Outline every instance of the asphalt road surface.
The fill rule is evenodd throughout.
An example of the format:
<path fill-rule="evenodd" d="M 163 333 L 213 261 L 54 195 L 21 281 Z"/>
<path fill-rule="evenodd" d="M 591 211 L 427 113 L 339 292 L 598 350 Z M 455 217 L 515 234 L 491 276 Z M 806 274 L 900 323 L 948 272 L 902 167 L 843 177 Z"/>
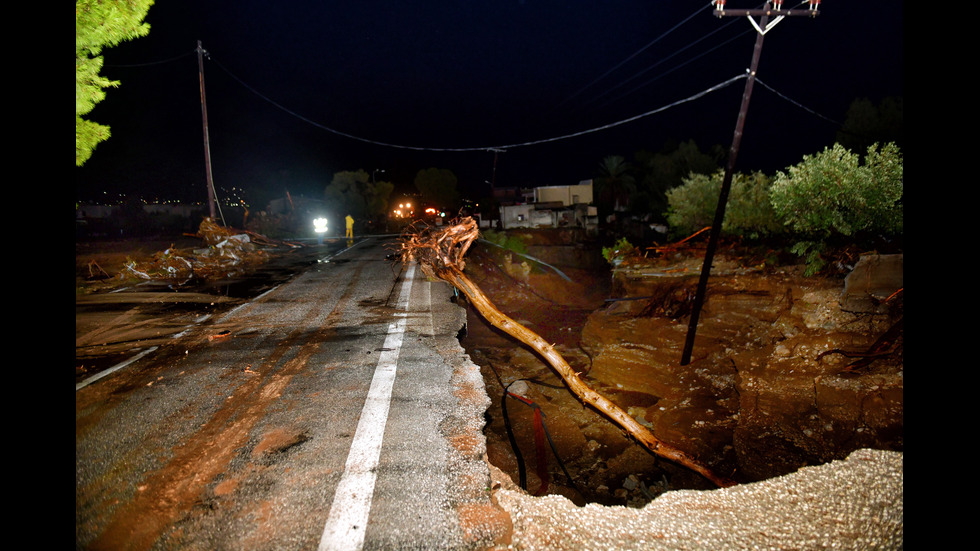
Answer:
<path fill-rule="evenodd" d="M 508 520 L 489 500 L 490 475 L 484 459 L 483 416 L 487 399 L 478 367 L 469 362 L 456 337 L 465 322 L 465 312 L 453 302 L 453 289 L 444 283 L 429 281 L 414 264 L 403 265 L 386 260 L 392 242 L 366 238 L 345 249 L 323 249 L 323 256 L 292 279 L 206 320 L 157 339 L 152 346 L 125 350 L 130 360 L 76 381 L 76 549 L 483 549 L 500 537 Z"/>

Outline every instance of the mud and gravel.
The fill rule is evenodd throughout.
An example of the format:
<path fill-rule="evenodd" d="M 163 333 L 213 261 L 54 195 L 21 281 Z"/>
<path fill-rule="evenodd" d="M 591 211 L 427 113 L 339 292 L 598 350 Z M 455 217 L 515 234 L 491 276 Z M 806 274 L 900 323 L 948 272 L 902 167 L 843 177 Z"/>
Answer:
<path fill-rule="evenodd" d="M 784 476 L 724 489 L 702 491 L 680 490 L 666 493 L 641 508 L 590 504 L 580 507 L 563 496 L 532 497 L 519 490 L 502 488 L 496 491 L 496 500 L 511 517 L 513 525 L 510 542 L 497 549 L 541 550 L 564 549 L 588 550 L 639 549 L 666 551 L 773 549 L 836 549 L 855 550 L 904 548 L 903 453 L 865 449 L 853 452 L 846 459 L 806 468 Z"/>
<path fill-rule="evenodd" d="M 804 278 L 802 265 L 773 265 L 754 255 L 729 247 L 717 255 L 690 365 L 679 365 L 703 251 L 691 250 L 633 259 L 614 270 L 585 270 L 551 261 L 571 282 L 553 270 L 494 247 L 473 247 L 465 270 L 502 311 L 552 342 L 585 381 L 651 429 L 655 435 L 741 483 L 759 482 L 844 458 L 858 449 L 903 450 L 903 375 L 901 294 L 867 312 L 848 310 L 844 294 L 844 273 Z M 645 450 L 604 417 L 572 396 L 547 364 L 526 347 L 493 329 L 471 310 L 463 346 L 483 373 L 492 400 L 486 429 L 489 461 L 532 495 L 562 495 L 575 503 L 641 507 L 670 490 L 712 490 L 712 483 Z M 534 409 L 538 408 L 553 446 L 536 444 Z M 526 402 L 502 399 L 505 385 L 521 390 Z M 891 334 L 886 348 L 869 357 L 860 355 Z M 536 248 L 537 258 L 548 260 L 546 247 Z M 510 443 L 508 427 L 518 446 Z"/>
<path fill-rule="evenodd" d="M 598 250 L 579 247 L 552 232 L 530 237 L 529 252 L 553 265 L 551 269 L 493 247 L 474 246 L 467 258 L 467 273 L 501 310 L 552 342 L 585 380 L 661 437 L 742 484 L 721 491 L 688 470 L 653 456 L 598 413 L 571 396 L 551 369 L 531 350 L 485 324 L 471 308 L 461 344 L 482 373 L 491 404 L 486 413 L 487 458 L 493 474 L 495 500 L 514 525 L 504 549 L 587 549 L 902 548 L 903 346 L 901 295 L 870 298 L 871 307 L 854 307 L 846 299 L 844 274 L 803 278 L 801 266 L 772 264 L 729 248 L 717 257 L 692 361 L 687 367 L 678 365 L 701 257 L 696 249 L 634 260 L 613 270 L 597 257 Z M 173 243 L 76 245 L 76 298 L 100 281 L 91 271 L 101 267 L 109 272 L 132 256 L 149 255 Z M 520 393 L 540 411 L 554 449 L 536 447 L 534 409 L 511 399 L 505 416 L 501 406 L 504 385 Z M 76 318 L 76 345 L 82 330 L 92 347 L 144 338 L 89 334 Z M 156 333 L 174 328 L 128 322 L 121 325 Z M 76 357 L 76 379 L 93 364 Z M 506 435 L 508 424 L 518 444 L 516 450 Z M 197 300 L 189 292 L 180 301 Z"/>

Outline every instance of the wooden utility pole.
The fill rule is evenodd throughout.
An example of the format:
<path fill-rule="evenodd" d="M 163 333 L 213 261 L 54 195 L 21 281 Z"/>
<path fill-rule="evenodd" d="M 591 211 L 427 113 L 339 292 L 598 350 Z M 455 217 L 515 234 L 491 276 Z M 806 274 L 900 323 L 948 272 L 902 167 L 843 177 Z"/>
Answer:
<path fill-rule="evenodd" d="M 730 150 L 713 223 L 692 309 L 687 336 L 680 365 L 686 365 L 690 363 L 700 312 L 703 306 L 707 285 L 714 254 L 720 234 L 744 127 L 745 120 L 756 76 L 765 34 L 787 16 L 807 16 L 814 17 L 819 15 L 819 0 L 809 0 L 809 9 L 782 9 L 783 0 L 766 1 L 762 9 L 725 10 L 725 0 L 714 0 L 715 15 L 719 17 L 732 16 L 745 16 L 757 31 L 756 40 Z M 760 20 L 757 24 L 752 16 L 759 16 Z"/>
<path fill-rule="evenodd" d="M 203 62 L 203 56 L 204 52 L 200 39 L 197 43 L 197 53 L 199 68 L 199 79 L 202 115 L 206 178 L 208 193 L 209 210 L 211 219 L 216 222 L 216 202 L 212 176 L 210 154 L 208 125 L 205 86 Z"/>

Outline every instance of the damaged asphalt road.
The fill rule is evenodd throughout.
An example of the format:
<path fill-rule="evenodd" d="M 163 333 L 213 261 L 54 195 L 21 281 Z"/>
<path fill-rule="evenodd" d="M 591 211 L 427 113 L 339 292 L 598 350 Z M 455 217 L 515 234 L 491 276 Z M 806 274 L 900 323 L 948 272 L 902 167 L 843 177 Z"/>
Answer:
<path fill-rule="evenodd" d="M 151 349 L 170 344 L 190 329 L 206 324 L 220 314 L 249 301 L 288 281 L 310 266 L 344 252 L 348 246 L 338 241 L 318 247 L 280 248 L 266 255 L 265 261 L 239 273 L 211 279 L 194 278 L 184 281 L 165 279 L 130 279 L 127 283 L 105 291 L 76 294 L 76 386 L 104 371 Z"/>
<path fill-rule="evenodd" d="M 162 344 L 155 352 L 76 391 L 76 548 L 194 548 L 281 549 L 345 548 L 350 541 L 363 540 L 366 548 L 485 548 L 495 542 L 509 522 L 489 500 L 490 479 L 481 429 L 487 400 L 478 368 L 467 361 L 456 337 L 466 319 L 463 310 L 451 302 L 452 292 L 445 284 L 427 281 L 414 267 L 387 262 L 384 242 L 369 239 L 342 254 L 311 265 L 289 281 L 247 301 L 243 300 L 193 328 L 172 345 Z M 382 419 L 380 426 L 367 424 L 369 419 Z"/>
<path fill-rule="evenodd" d="M 576 506 L 560 497 L 534 498 L 516 490 L 506 476 L 485 463 L 486 442 L 481 431 L 489 400 L 478 370 L 460 348 L 456 337 L 463 319 L 446 286 L 415 278 L 404 309 L 400 300 L 408 272 L 385 260 L 388 250 L 370 240 L 318 263 L 316 258 L 278 284 L 260 283 L 244 294 L 230 278 L 211 291 L 160 289 L 149 283 L 122 293 L 146 293 L 141 298 L 79 297 L 76 336 L 89 335 L 89 346 L 115 345 L 126 359 L 157 346 L 152 353 L 76 390 L 76 547 L 306 549 L 333 541 L 331 525 L 347 463 L 358 432 L 349 419 L 364 416 L 367 377 L 395 347 L 387 341 L 393 321 L 405 320 L 385 439 L 374 492 L 381 504 L 363 532 L 367 548 L 518 549 L 586 548 L 739 549 L 755 546 L 869 548 L 902 547 L 902 453 L 858 451 L 848 459 L 769 481 L 724 490 L 667 492 L 641 511 L 619 507 Z M 116 332 L 133 331 L 130 337 L 109 339 L 92 316 L 102 313 Z M 154 301 L 156 295 L 181 294 L 180 300 Z M 169 320 L 154 326 L 153 310 Z M 348 534 L 363 524 L 348 521 Z M 800 500 L 810 514 L 799 516 Z M 642 516 L 648 510 L 661 524 Z M 718 518 L 701 517 L 708 510 Z"/>

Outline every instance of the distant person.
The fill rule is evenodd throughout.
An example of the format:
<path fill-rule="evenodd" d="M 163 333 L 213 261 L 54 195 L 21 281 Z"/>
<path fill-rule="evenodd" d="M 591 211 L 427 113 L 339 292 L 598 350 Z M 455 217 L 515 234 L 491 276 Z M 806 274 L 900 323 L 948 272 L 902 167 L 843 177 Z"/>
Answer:
<path fill-rule="evenodd" d="M 353 230 L 354 220 L 351 215 L 348 214 L 346 217 L 346 236 L 349 240 L 353 238 Z"/>

